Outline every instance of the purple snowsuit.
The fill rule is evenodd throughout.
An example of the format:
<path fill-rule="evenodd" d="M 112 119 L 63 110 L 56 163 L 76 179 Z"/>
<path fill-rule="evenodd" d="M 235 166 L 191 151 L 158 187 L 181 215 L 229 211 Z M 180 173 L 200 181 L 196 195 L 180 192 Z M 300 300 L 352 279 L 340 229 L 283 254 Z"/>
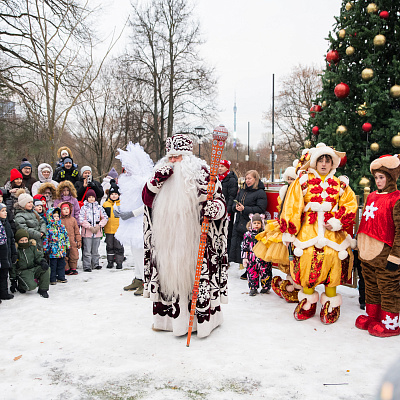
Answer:
<path fill-rule="evenodd" d="M 248 283 L 250 289 L 258 289 L 261 280 L 261 289 L 271 289 L 272 271 L 272 264 L 261 259 L 256 257 L 252 250 L 257 241 L 254 237 L 260 232 L 253 230 L 248 230 L 244 235 L 243 240 L 241 244 L 241 258 L 249 260 L 248 261 L 247 269 Z"/>

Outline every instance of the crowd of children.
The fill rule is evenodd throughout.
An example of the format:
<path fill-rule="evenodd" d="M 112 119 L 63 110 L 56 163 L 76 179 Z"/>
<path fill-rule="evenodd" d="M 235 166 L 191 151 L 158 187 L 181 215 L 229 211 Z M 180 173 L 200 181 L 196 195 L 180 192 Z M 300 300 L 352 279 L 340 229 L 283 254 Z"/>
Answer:
<path fill-rule="evenodd" d="M 63 149 L 63 155 L 58 162 L 56 171 L 59 178 L 65 177 L 57 182 L 53 180 L 53 170 L 49 164 L 40 164 L 38 168 L 39 182 L 32 178 L 32 165 L 24 158 L 19 169 L 11 169 L 9 179 L 0 191 L 0 300 L 12 300 L 16 291 L 23 293 L 36 289 L 43 298 L 49 298 L 49 285 L 68 282 L 67 276 L 78 275 L 77 267 L 80 248 L 82 252 L 83 271 L 90 272 L 94 269 L 101 269 L 99 247 L 101 239 L 105 234 L 107 246 L 107 268 L 113 268 L 116 262 L 116 269 L 121 269 L 124 258 L 124 248 L 114 237 L 119 225 L 119 218 L 114 215 L 114 206 L 119 206 L 119 189 L 116 176 L 112 179 L 106 192 L 106 200 L 102 206 L 98 202 L 103 196 L 103 190 L 100 184 L 92 184 L 90 167 L 84 167 L 85 178 L 80 180 L 76 164 L 71 163 L 71 153 Z M 78 201 L 76 186 L 78 181 L 83 197 Z M 68 169 L 73 169 L 72 173 L 68 173 Z"/>

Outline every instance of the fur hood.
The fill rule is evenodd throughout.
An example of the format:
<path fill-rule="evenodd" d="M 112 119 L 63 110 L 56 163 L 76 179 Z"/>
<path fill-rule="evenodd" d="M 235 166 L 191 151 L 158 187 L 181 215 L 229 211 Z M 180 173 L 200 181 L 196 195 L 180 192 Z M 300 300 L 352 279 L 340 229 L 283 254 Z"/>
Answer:
<path fill-rule="evenodd" d="M 52 167 L 48 164 L 47 163 L 43 163 L 38 166 L 38 177 L 39 181 L 43 183 L 46 182 L 51 182 L 53 177 L 53 171 Z M 50 175 L 46 180 L 42 174 L 42 170 L 45 169 L 45 168 L 50 170 Z"/>
<path fill-rule="evenodd" d="M 60 160 L 61 156 L 61 151 L 66 150 L 68 152 L 69 156 L 69 157 L 73 159 L 73 154 L 70 148 L 66 146 L 64 146 L 60 147 L 57 151 L 57 156 Z"/>
<path fill-rule="evenodd" d="M 61 182 L 60 182 L 56 190 L 56 199 L 61 199 L 63 189 L 67 187 L 69 189 L 71 197 L 77 198 L 77 194 L 76 190 L 74 186 L 71 181 L 65 180 Z"/>
<path fill-rule="evenodd" d="M 46 182 L 41 184 L 38 190 L 38 194 L 44 195 L 45 190 L 48 188 L 51 190 L 52 195 L 52 199 L 55 199 L 56 193 L 56 187 L 50 182 Z"/>

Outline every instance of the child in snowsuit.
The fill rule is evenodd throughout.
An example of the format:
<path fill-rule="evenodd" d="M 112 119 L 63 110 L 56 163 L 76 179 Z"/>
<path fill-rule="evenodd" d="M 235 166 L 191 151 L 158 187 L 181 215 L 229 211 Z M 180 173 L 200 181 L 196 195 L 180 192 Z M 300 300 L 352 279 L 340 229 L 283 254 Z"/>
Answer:
<path fill-rule="evenodd" d="M 65 227 L 67 231 L 70 244 L 69 252 L 67 251 L 66 263 L 65 270 L 66 275 L 78 275 L 77 267 L 77 263 L 79 258 L 79 254 L 78 249 L 80 249 L 82 244 L 82 240 L 78 225 L 76 220 L 72 215 L 72 204 L 68 202 L 60 203 L 61 211 L 61 222 Z"/>
<path fill-rule="evenodd" d="M 245 234 L 241 246 L 241 256 L 243 260 L 243 265 L 246 269 L 250 291 L 249 296 L 255 296 L 258 292 L 258 288 L 261 282 L 261 289 L 260 293 L 264 293 L 266 294 L 270 292 L 272 276 L 272 264 L 256 257 L 252 250 L 257 241 L 254 237 L 262 230 L 264 230 L 264 215 L 257 214 L 249 214 L 250 220 L 246 226 L 248 230 Z"/>
<path fill-rule="evenodd" d="M 122 244 L 115 238 L 115 234 L 119 226 L 119 219 L 114 214 L 114 206 L 120 206 L 119 192 L 119 188 L 114 179 L 110 180 L 110 187 L 108 190 L 108 198 L 106 202 L 104 202 L 103 207 L 108 217 L 108 221 L 104 228 L 104 231 L 106 235 L 106 243 L 107 257 L 108 263 L 107 268 L 113 268 L 115 260 L 117 269 L 122 269 L 122 265 L 124 257 L 124 248 Z"/>
<path fill-rule="evenodd" d="M 57 282 L 62 283 L 67 283 L 67 279 L 65 279 L 65 259 L 67 251 L 70 247 L 70 244 L 66 228 L 61 224 L 60 215 L 61 211 L 59 208 L 49 209 L 47 220 L 48 218 L 47 233 L 44 242 L 44 251 L 49 255 L 51 272 L 50 277 L 50 284 L 55 285 Z"/>
<path fill-rule="evenodd" d="M 96 269 L 101 269 L 102 267 L 99 263 L 100 256 L 98 250 L 102 234 L 102 228 L 106 225 L 108 218 L 104 210 L 96 200 L 96 194 L 93 189 L 89 189 L 86 194 L 84 204 L 80 210 L 80 214 L 79 218 L 82 229 L 81 230 L 81 235 L 83 239 L 83 270 L 86 272 L 91 272 L 93 268 Z"/>
<path fill-rule="evenodd" d="M 17 244 L 17 261 L 12 267 L 10 273 L 11 286 L 10 287 L 11 292 L 13 293 L 17 290 L 21 293 L 33 290 L 38 286 L 38 294 L 45 298 L 49 297 L 48 293 L 50 276 L 49 266 L 43 256 L 42 252 L 37 247 L 34 240 L 29 241 L 29 235 L 27 231 L 23 229 L 19 229 L 15 235 L 15 241 Z"/>
<path fill-rule="evenodd" d="M 47 225 L 47 219 L 46 212 L 43 206 L 42 197 L 41 195 L 37 195 L 33 197 L 34 212 L 35 210 L 38 214 L 44 221 Z"/>

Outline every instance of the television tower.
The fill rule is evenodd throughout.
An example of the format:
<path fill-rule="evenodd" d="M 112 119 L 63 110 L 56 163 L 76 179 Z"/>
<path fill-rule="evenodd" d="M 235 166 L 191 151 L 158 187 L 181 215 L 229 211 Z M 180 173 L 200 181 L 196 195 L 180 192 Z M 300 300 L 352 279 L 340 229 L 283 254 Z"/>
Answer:
<path fill-rule="evenodd" d="M 233 109 L 234 113 L 234 133 L 233 146 L 235 149 L 236 145 L 237 132 L 236 127 L 236 115 L 237 111 L 236 100 L 236 93 L 235 91 L 234 101 L 234 105 Z"/>

